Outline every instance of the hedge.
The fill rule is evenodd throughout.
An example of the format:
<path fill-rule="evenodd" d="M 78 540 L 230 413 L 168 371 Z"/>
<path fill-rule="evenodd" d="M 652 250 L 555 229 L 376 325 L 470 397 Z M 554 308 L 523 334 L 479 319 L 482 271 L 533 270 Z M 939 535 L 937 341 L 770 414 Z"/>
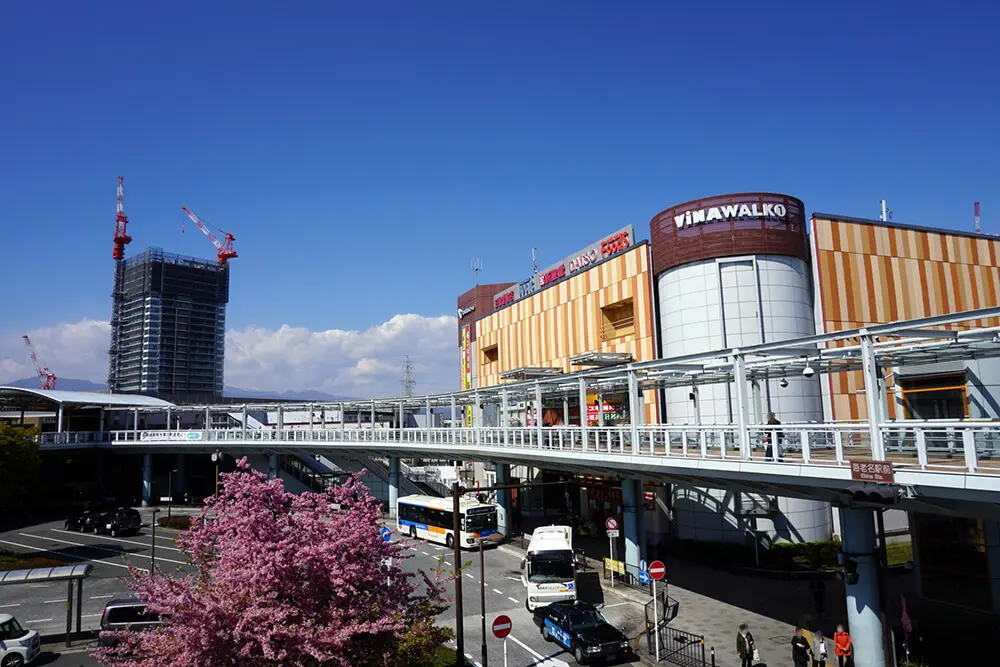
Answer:
<path fill-rule="evenodd" d="M 192 517 L 185 515 L 177 515 L 179 516 L 164 517 L 160 517 L 157 522 L 160 527 L 169 528 L 180 530 L 186 530 L 190 529 Z"/>

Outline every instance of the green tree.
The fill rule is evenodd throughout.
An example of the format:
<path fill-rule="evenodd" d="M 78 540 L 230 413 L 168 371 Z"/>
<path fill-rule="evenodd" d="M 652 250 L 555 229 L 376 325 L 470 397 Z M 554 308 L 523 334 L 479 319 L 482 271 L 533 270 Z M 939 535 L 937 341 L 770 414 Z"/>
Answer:
<path fill-rule="evenodd" d="M 41 468 L 38 443 L 35 438 L 38 432 L 35 428 L 0 423 L 0 512 L 11 511 L 27 505 L 34 499 L 39 487 Z"/>

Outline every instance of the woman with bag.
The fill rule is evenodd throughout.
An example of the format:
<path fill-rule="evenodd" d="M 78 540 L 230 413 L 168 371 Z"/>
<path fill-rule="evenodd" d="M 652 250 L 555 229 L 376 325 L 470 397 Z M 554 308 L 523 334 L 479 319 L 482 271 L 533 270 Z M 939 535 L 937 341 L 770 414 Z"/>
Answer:
<path fill-rule="evenodd" d="M 837 629 L 834 635 L 835 653 L 838 657 L 839 667 L 853 667 L 853 649 L 850 636 L 842 624 L 838 624 Z"/>
<path fill-rule="evenodd" d="M 741 660 L 741 667 L 753 667 L 754 662 L 759 659 L 752 634 L 749 631 L 748 624 L 744 623 L 739 626 L 739 631 L 737 637 L 737 652 Z"/>
<path fill-rule="evenodd" d="M 818 630 L 814 633 L 811 647 L 812 659 L 812 667 L 826 667 L 828 656 L 828 645 L 821 630 Z"/>

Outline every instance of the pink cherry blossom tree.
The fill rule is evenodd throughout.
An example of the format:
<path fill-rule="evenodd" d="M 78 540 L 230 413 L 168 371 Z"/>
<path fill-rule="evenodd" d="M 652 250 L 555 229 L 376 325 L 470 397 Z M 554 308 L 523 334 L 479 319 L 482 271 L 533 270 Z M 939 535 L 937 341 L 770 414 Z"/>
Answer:
<path fill-rule="evenodd" d="M 129 587 L 147 603 L 147 612 L 159 615 L 166 625 L 154 631 L 115 632 L 119 645 L 97 651 L 93 656 L 104 664 L 143 667 L 186 667 L 336 665 L 355 667 L 427 665 L 436 649 L 450 637 L 451 630 L 435 625 L 434 618 L 443 608 L 446 576 L 439 571 L 429 575 L 404 572 L 399 565 L 406 557 L 407 540 L 384 543 L 379 533 L 380 504 L 354 476 L 322 493 L 286 493 L 281 481 L 252 470 L 244 457 L 233 474 L 223 474 L 219 494 L 207 499 L 201 514 L 177 540 L 181 551 L 198 570 L 193 574 L 144 573 L 132 566 Z"/>

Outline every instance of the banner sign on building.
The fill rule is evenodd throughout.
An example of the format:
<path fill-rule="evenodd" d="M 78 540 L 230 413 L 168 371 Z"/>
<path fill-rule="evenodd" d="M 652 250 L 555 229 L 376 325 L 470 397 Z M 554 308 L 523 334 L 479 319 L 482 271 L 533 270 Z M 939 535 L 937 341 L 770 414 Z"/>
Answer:
<path fill-rule="evenodd" d="M 466 391 L 472 389 L 472 368 L 471 349 L 472 345 L 471 338 L 471 325 L 467 325 L 462 328 L 461 347 L 461 361 L 462 367 L 461 390 Z M 473 415 L 471 406 L 463 409 L 465 427 L 472 427 L 473 423 Z"/>
<path fill-rule="evenodd" d="M 635 245 L 634 231 L 632 225 L 628 225 L 605 238 L 592 244 L 561 261 L 540 271 L 522 282 L 494 295 L 494 309 L 498 309 L 525 298 L 533 294 L 608 258 L 627 250 Z"/>

